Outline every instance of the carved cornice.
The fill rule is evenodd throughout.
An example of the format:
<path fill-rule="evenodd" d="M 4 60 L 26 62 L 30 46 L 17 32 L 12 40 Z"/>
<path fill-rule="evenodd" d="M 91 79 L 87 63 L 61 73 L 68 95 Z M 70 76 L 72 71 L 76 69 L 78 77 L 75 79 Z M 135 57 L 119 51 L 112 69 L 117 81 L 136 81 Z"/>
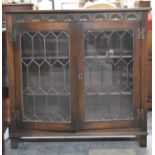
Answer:
<path fill-rule="evenodd" d="M 51 14 L 43 13 L 38 13 L 32 14 L 34 13 L 24 14 L 11 14 L 13 15 L 14 23 L 20 23 L 37 22 L 46 22 L 63 21 L 82 21 L 80 22 L 89 21 L 122 21 L 141 20 L 142 18 L 142 12 L 102 12 L 104 13 L 100 12 L 102 13 L 49 13 Z"/>

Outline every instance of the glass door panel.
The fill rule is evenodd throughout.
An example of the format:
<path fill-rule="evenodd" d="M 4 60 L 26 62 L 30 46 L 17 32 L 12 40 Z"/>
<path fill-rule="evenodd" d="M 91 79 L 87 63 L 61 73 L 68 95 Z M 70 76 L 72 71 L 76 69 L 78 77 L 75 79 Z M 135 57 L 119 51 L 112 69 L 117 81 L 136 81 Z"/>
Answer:
<path fill-rule="evenodd" d="M 23 122 L 42 122 L 67 123 L 71 123 L 71 112 L 70 89 L 70 73 L 69 40 L 70 40 L 68 31 L 51 31 L 45 32 L 39 31 L 35 32 L 25 31 L 20 33 L 21 50 L 22 76 L 23 81 L 22 82 L 22 106 Z"/>
<path fill-rule="evenodd" d="M 84 61 L 85 91 L 85 115 L 84 117 L 86 122 L 93 121 L 101 121 L 124 120 L 128 120 L 133 119 L 133 62 L 134 40 L 134 32 L 130 30 L 126 30 L 122 31 L 116 30 L 111 31 L 105 30 L 86 30 L 83 35 L 84 39 Z"/>

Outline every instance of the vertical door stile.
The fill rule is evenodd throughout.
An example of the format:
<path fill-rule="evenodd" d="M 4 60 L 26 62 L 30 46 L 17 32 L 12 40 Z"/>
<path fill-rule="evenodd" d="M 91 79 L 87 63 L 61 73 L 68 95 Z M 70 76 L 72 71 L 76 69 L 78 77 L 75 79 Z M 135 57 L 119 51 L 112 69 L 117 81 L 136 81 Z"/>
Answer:
<path fill-rule="evenodd" d="M 77 36 L 79 35 L 75 35 L 75 31 L 76 33 L 78 28 L 77 26 L 77 23 L 75 22 L 71 22 L 70 25 L 70 29 L 69 27 L 70 31 L 70 76 L 71 82 L 70 80 L 71 84 L 71 123 L 74 131 L 77 131 L 78 129 L 78 77 L 77 79 L 78 73 L 78 55 L 79 53 L 78 48 L 79 44 L 78 42 L 78 38 Z"/>
<path fill-rule="evenodd" d="M 78 34 L 79 46 L 78 51 L 79 49 L 78 56 L 78 78 L 79 88 L 78 93 L 79 91 L 78 102 L 79 111 L 78 113 L 79 117 L 78 115 L 79 121 L 78 119 L 79 123 L 79 127 L 80 129 L 84 128 L 85 122 L 84 124 L 85 116 L 85 106 L 84 85 L 85 78 L 84 73 L 84 43 L 83 30 L 84 32 L 83 28 L 83 24 L 82 22 L 78 22 L 78 31 L 79 29 Z"/>
<path fill-rule="evenodd" d="M 147 63 L 148 65 L 148 60 L 147 60 L 148 58 L 147 53 L 148 55 L 147 46 L 147 41 L 148 33 L 147 35 L 148 31 L 147 32 L 148 24 L 148 14 L 146 13 L 143 14 L 143 19 L 140 26 L 141 30 L 141 36 L 140 40 L 141 44 L 140 48 L 141 48 L 140 50 L 142 54 L 140 55 L 141 65 L 141 71 L 140 69 L 141 73 L 140 72 L 141 76 L 141 99 L 140 97 L 141 101 L 141 110 L 145 111 L 144 112 L 144 119 L 141 119 L 141 127 L 142 131 L 147 131 L 147 111 L 146 107 L 147 99 L 147 82 L 148 68 Z"/>
<path fill-rule="evenodd" d="M 18 114 L 19 115 L 15 116 L 19 118 L 15 118 L 19 121 L 17 122 L 18 128 L 20 128 L 22 124 L 21 124 L 23 116 L 22 115 L 22 108 L 21 99 L 20 99 L 22 95 L 22 88 L 20 82 L 22 81 L 22 77 L 21 73 L 22 69 L 21 59 L 22 61 L 21 52 L 21 47 L 20 32 L 16 32 L 16 40 L 14 50 L 15 50 L 14 53 L 15 64 L 14 62 L 15 68 L 15 85 L 16 91 L 15 91 L 16 107 L 16 111 L 18 111 Z"/>
<path fill-rule="evenodd" d="M 136 32 L 135 31 L 134 40 L 135 40 L 134 43 L 134 50 L 133 65 L 133 70 L 134 76 L 133 80 L 134 78 L 133 85 L 134 86 L 133 89 L 134 98 L 133 96 L 134 102 L 133 100 L 134 104 L 134 115 L 135 119 L 137 119 L 138 111 L 141 108 L 140 101 L 141 103 L 140 98 L 140 80 L 141 82 L 140 76 L 141 60 L 140 62 L 141 55 L 141 51 L 140 47 L 141 43 L 141 39 L 139 37 L 140 34 L 139 34 L 139 30 L 137 28 L 136 31 L 138 31 L 138 33 Z M 136 123 L 138 126 L 140 122 L 138 121 L 140 120 L 136 121 Z M 140 24 L 139 22 L 139 26 L 140 28 Z"/>

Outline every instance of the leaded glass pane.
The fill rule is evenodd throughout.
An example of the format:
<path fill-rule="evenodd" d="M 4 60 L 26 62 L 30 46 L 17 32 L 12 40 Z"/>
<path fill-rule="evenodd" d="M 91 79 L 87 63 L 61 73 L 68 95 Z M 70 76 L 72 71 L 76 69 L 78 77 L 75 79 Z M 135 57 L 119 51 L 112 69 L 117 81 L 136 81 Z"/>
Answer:
<path fill-rule="evenodd" d="M 56 57 L 57 55 L 57 39 L 55 34 L 53 33 L 48 33 L 48 35 L 46 37 L 46 45 L 45 43 L 46 47 L 46 56 L 49 57 Z"/>
<path fill-rule="evenodd" d="M 68 40 L 69 42 L 68 38 L 68 34 L 64 33 L 60 33 L 58 39 L 58 53 L 59 51 L 58 55 L 60 56 L 64 56 L 65 57 L 66 56 L 67 58 L 69 53 L 64 52 L 66 51 L 69 51 L 69 44 Z"/>
<path fill-rule="evenodd" d="M 23 96 L 23 100 L 24 104 L 23 106 L 24 112 L 24 119 L 28 119 L 28 120 L 32 118 L 34 111 L 33 112 L 34 106 L 34 99 L 32 95 L 30 94 L 32 93 L 27 93 L 25 92 Z"/>
<path fill-rule="evenodd" d="M 96 31 L 89 30 L 84 32 L 84 46 L 85 50 L 84 52 L 85 58 L 84 56 L 85 68 L 85 121 L 119 120 L 132 119 L 133 117 L 133 53 L 134 47 L 133 42 L 134 34 L 131 30 L 121 31 L 106 31 L 104 30 Z"/>
<path fill-rule="evenodd" d="M 108 49 L 108 38 L 105 33 L 101 33 L 97 36 L 96 37 L 96 53 L 97 51 L 98 55 L 100 55 L 103 56 L 101 55 L 106 56 Z"/>
<path fill-rule="evenodd" d="M 69 37 L 68 32 L 64 31 L 59 32 L 57 31 L 41 32 L 21 32 L 20 37 L 21 41 L 21 45 L 22 61 L 21 59 L 22 67 L 22 76 L 23 82 L 22 86 L 23 100 L 23 121 L 33 121 L 37 122 L 42 121 L 48 122 L 67 123 L 71 121 L 70 102 L 70 77 L 69 72 L 70 74 L 69 43 Z"/>
<path fill-rule="evenodd" d="M 36 91 L 38 87 L 39 83 L 39 68 L 38 64 L 34 61 L 32 61 L 28 66 L 28 86 L 32 91 Z M 25 79 L 26 78 L 22 79 L 25 80 Z"/>
<path fill-rule="evenodd" d="M 32 57 L 32 39 L 31 34 L 25 32 L 22 37 L 21 44 L 21 48 L 23 49 L 22 53 L 22 57 Z"/>
<path fill-rule="evenodd" d="M 38 32 L 34 34 L 33 37 L 33 46 L 34 56 L 37 57 L 44 57 L 44 37 L 42 33 Z"/>

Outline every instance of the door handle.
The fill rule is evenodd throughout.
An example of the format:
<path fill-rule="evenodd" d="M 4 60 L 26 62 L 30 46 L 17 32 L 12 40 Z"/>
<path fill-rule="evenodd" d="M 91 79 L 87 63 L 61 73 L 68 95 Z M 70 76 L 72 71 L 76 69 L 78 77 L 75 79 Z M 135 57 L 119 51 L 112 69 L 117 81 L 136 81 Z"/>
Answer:
<path fill-rule="evenodd" d="M 81 72 L 78 76 L 79 80 L 83 80 L 83 74 Z"/>

